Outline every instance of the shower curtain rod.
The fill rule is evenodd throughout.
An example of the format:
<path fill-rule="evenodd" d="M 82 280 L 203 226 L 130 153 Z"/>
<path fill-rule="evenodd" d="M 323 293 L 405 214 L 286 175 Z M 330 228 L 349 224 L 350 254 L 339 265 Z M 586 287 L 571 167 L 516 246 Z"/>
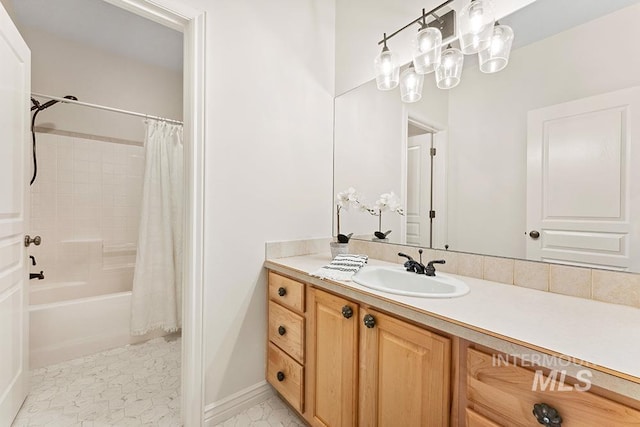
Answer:
<path fill-rule="evenodd" d="M 140 117 L 145 118 L 168 122 L 169 123 L 179 124 L 182 125 L 183 123 L 182 121 L 155 116 L 121 109 L 78 101 L 65 98 L 59 97 L 36 93 L 30 94 L 35 97 L 44 98 L 61 102 L 103 110 L 119 113 Z"/>

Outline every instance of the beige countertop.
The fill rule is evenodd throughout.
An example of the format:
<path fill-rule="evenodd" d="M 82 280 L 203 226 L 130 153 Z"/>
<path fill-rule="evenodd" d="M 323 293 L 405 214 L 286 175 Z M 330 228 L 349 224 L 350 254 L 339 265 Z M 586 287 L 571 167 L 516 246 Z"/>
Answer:
<path fill-rule="evenodd" d="M 331 261 L 331 256 L 327 253 L 272 259 L 265 261 L 266 267 L 308 282 L 315 286 L 340 293 L 345 296 L 461 337 L 515 355 L 522 353 L 522 348 L 556 356 L 558 360 L 576 362 L 569 365 L 569 374 L 575 375 L 580 368 L 588 367 L 594 374 L 594 383 L 614 390 L 640 400 L 640 309 L 557 294 L 445 273 L 437 273 L 462 279 L 470 288 L 470 293 L 456 298 L 434 299 L 396 295 L 368 288 L 351 281 L 346 282 L 315 278 L 309 275 Z M 369 265 L 398 265 L 370 258 Z"/>

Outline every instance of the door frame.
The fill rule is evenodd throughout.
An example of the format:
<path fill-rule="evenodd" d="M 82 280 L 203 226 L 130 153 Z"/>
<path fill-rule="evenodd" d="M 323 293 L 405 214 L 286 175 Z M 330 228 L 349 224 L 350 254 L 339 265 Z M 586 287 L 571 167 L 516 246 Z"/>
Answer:
<path fill-rule="evenodd" d="M 183 279 L 181 403 L 181 415 L 183 426 L 203 426 L 204 410 L 204 343 L 203 312 L 204 290 L 203 282 L 204 270 L 204 168 L 206 41 L 205 37 L 206 17 L 205 12 L 194 9 L 175 0 L 102 0 L 108 3 L 183 33 L 184 64 L 183 69 L 183 110 L 185 155 L 184 176 L 185 214 L 184 218 L 185 232 L 183 255 L 184 266 Z"/>
<path fill-rule="evenodd" d="M 434 166 L 444 167 L 444 174 L 438 175 L 438 179 L 434 184 L 434 205 L 439 207 L 436 214 L 442 221 L 435 221 L 433 229 L 433 247 L 442 249 L 448 240 L 447 231 L 448 233 L 447 216 L 448 210 L 447 206 L 448 196 L 447 192 L 448 168 L 448 137 L 447 126 L 432 120 L 427 117 L 423 117 L 417 112 L 411 110 L 404 104 L 402 110 L 401 145 L 401 157 L 400 180 L 402 188 L 400 190 L 404 198 L 403 203 L 406 208 L 407 196 L 408 148 L 408 123 L 432 133 L 433 145 L 438 151 L 434 161 Z M 406 241 L 407 218 L 403 216 L 401 222 L 401 243 L 405 245 Z"/>

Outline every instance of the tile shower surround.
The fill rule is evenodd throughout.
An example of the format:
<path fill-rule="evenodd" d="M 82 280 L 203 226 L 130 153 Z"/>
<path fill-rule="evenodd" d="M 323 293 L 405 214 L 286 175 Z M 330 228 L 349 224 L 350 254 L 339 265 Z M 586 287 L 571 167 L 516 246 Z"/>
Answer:
<path fill-rule="evenodd" d="M 579 267 L 474 254 L 426 249 L 423 254 L 423 260 L 446 259 L 446 264 L 437 266 L 437 270 L 450 273 L 565 295 L 640 308 L 640 274 Z M 357 240 L 350 240 L 349 245 L 349 252 L 367 254 L 370 258 L 401 264 L 406 260 L 397 256 L 397 252 L 404 252 L 410 255 L 417 254 L 418 247 Z M 270 242 L 266 244 L 266 258 L 278 258 L 324 252 L 328 252 L 329 243 L 333 239 L 324 238 L 283 242 Z"/>
<path fill-rule="evenodd" d="M 45 281 L 32 282 L 32 286 L 60 282 L 91 282 L 92 287 L 108 286 L 112 288 L 97 294 L 130 290 L 138 235 L 138 229 L 144 167 L 144 147 L 45 133 L 37 133 L 38 175 L 31 189 L 31 207 L 30 234 L 42 236 L 43 245 L 29 247 L 29 255 L 34 255 L 38 263 L 31 271 L 45 270 Z M 114 282 L 121 283 L 113 288 Z"/>

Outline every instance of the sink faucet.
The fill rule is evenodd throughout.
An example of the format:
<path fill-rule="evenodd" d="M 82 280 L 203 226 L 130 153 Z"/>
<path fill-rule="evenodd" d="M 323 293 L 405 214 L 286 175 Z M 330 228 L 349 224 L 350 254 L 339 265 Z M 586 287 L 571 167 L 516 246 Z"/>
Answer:
<path fill-rule="evenodd" d="M 419 248 L 420 261 L 416 261 L 410 256 L 406 254 L 399 252 L 398 255 L 399 256 L 407 258 L 407 261 L 403 264 L 407 271 L 416 273 L 417 274 L 424 274 L 428 276 L 435 276 L 436 269 L 432 264 L 444 264 L 447 262 L 444 260 L 435 260 L 428 262 L 426 266 L 422 263 L 422 256 L 423 250 Z"/>

